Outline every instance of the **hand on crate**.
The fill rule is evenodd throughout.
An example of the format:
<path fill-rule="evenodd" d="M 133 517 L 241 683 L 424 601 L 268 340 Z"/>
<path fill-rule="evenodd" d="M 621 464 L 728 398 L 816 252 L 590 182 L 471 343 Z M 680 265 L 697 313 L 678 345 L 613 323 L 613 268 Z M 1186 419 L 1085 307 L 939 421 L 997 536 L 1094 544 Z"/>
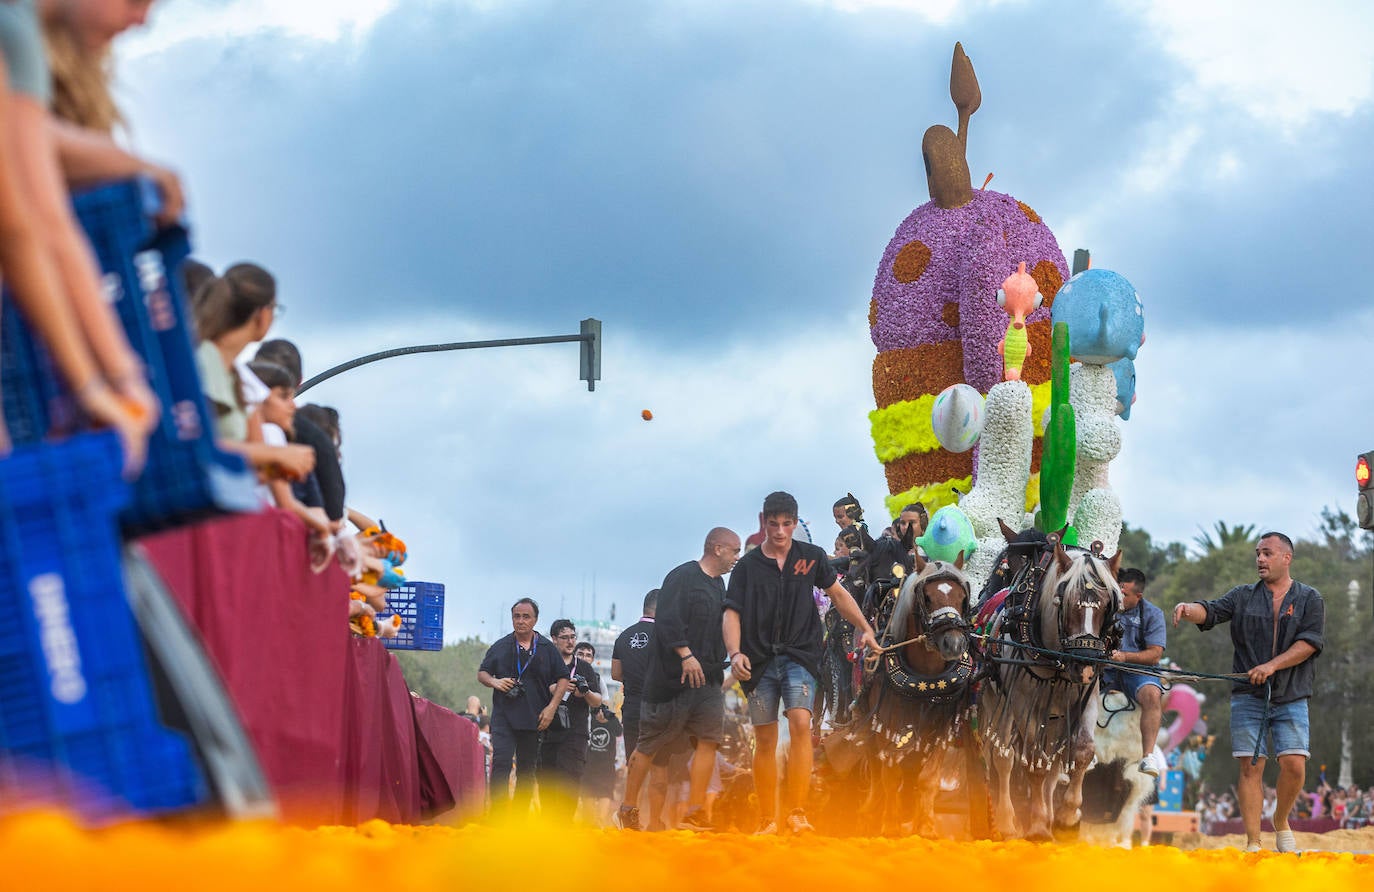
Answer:
<path fill-rule="evenodd" d="M 185 215 L 185 201 L 184 192 L 178 175 L 169 169 L 152 164 L 146 164 L 144 172 L 154 183 L 161 199 L 161 206 L 153 218 L 159 227 L 167 227 L 180 223 Z"/>
<path fill-rule="evenodd" d="M 76 391 L 76 398 L 83 411 L 97 424 L 111 427 L 118 434 L 124 453 L 123 475 L 129 479 L 136 478 L 144 466 L 148 445 L 148 436 L 151 430 L 146 417 L 133 408 L 101 379 L 94 378 Z"/>

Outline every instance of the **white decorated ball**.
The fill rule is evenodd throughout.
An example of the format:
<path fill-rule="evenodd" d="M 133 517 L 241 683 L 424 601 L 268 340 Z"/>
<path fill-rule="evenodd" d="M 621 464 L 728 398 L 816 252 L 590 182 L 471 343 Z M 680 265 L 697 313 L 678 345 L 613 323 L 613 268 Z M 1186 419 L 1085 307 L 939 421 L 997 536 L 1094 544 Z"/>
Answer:
<path fill-rule="evenodd" d="M 932 426 L 935 437 L 943 448 L 954 453 L 967 452 L 978 440 L 984 427 L 984 397 L 973 387 L 964 382 L 947 387 L 935 399 L 932 408 Z"/>

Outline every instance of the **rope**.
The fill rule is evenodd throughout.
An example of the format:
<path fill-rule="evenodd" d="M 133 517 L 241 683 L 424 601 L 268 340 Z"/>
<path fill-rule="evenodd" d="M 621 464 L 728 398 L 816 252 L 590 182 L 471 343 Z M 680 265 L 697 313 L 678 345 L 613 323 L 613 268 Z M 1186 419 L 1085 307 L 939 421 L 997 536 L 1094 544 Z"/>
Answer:
<path fill-rule="evenodd" d="M 988 634 L 969 632 L 969 636 L 985 641 L 1005 641 L 1009 646 L 1046 656 L 1061 658 L 1080 663 L 1092 663 L 1111 668 L 1159 678 L 1169 685 L 1178 681 L 1203 681 L 1208 680 L 1229 681 L 1233 683 L 1248 681 L 1248 673 L 1235 673 L 1217 674 L 1198 672 L 1187 672 L 1159 666 L 1146 666 L 1090 656 L 1078 656 L 1025 644 L 1017 644 L 1006 639 L 998 639 Z M 1260 749 L 1271 721 L 1272 677 L 1264 682 L 1265 704 L 1251 762 L 1252 766 L 1258 762 Z M 1024 665 L 1025 661 L 984 654 L 989 661 Z"/>

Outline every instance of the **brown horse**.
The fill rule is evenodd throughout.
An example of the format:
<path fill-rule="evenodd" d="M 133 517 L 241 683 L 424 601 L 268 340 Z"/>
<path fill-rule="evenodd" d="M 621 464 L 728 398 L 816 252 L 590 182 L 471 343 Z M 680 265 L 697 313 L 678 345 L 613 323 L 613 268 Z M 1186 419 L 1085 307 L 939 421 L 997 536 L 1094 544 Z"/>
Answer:
<path fill-rule="evenodd" d="M 953 563 L 923 560 L 918 554 L 915 574 L 904 580 L 879 637 L 884 649 L 865 665 L 865 685 L 856 703 L 854 723 L 842 732 L 877 761 L 869 775 L 874 779 L 864 811 L 877 812 L 883 834 L 898 835 L 909 818 L 917 835 L 934 835 L 934 808 L 944 756 L 949 746 L 963 734 L 971 717 L 973 664 L 969 649 L 970 586 L 962 570 L 962 555 Z"/>
<path fill-rule="evenodd" d="M 1121 554 L 1104 559 L 1099 542 L 1090 550 L 1062 547 L 1055 536 L 1031 559 L 1013 582 L 1013 595 L 1019 584 L 1031 589 L 1020 624 L 1007 610 L 1016 604 L 1014 597 L 995 614 L 987 653 L 996 665 L 980 694 L 980 725 L 983 730 L 985 756 L 996 776 L 997 790 L 994 800 L 996 829 L 1003 839 L 1021 836 L 1011 794 L 1013 772 L 1019 769 L 1028 777 L 1030 802 L 1027 838 L 1040 841 L 1053 838 L 1052 827 L 1075 827 L 1080 817 L 1083 777 L 1094 757 L 1093 729 L 1099 669 L 1087 658 L 1104 658 L 1112 646 L 1109 640 L 1115 615 L 1122 603 L 1116 577 Z M 1063 774 L 1070 780 L 1056 812 L 1054 792 Z M 1064 656 L 1047 656 L 1022 645 L 1058 652 Z"/>

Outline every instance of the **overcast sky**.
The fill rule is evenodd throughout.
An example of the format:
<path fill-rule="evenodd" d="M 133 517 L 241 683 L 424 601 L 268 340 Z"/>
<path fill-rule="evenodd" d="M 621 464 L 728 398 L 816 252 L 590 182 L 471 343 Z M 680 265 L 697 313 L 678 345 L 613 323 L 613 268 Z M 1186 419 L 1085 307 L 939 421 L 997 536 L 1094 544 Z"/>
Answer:
<path fill-rule="evenodd" d="M 777 488 L 793 491 L 820 542 L 834 541 L 829 504 L 852 489 L 880 527 L 885 483 L 869 437 L 871 343 L 865 314 L 878 261 L 899 222 L 928 198 L 919 152 L 926 126 L 956 121 L 948 90 L 950 50 L 960 39 L 973 60 L 985 99 L 969 130 L 970 169 L 1040 212 L 1067 256 L 1080 246 L 1133 282 L 1145 303 L 1148 340 L 1137 361 L 1139 397 L 1111 472 L 1129 522 L 1164 540 L 1187 540 L 1219 519 L 1311 535 L 1324 504 L 1353 510 L 1355 454 L 1374 447 L 1366 366 L 1374 323 L 1367 244 L 1374 230 L 1374 12 L 1363 2 L 964 2 L 960 0 L 290 0 L 158 0 L 150 27 L 117 44 L 119 86 L 137 148 L 184 172 L 200 256 L 217 266 L 253 259 L 276 273 L 287 312 L 275 332 L 302 345 L 308 375 L 361 353 L 416 343 L 570 333 L 589 315 L 605 321 L 604 379 L 591 394 L 579 380 L 575 344 L 401 358 L 339 376 L 309 395 L 342 411 L 350 503 L 385 520 L 411 544 L 410 576 L 448 584 L 447 636 L 505 632 L 507 604 L 522 594 L 540 599 L 546 619 L 607 615 L 633 620 L 643 593 L 699 550 L 710 526 L 753 531 L 761 497 Z"/>

